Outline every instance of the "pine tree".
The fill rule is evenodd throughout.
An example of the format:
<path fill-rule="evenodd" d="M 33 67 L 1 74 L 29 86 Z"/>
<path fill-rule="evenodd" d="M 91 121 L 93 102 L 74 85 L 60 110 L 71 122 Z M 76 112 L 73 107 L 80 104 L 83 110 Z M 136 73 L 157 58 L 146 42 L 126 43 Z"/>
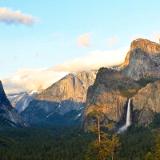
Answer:
<path fill-rule="evenodd" d="M 91 129 L 91 131 L 95 134 L 97 134 L 97 138 L 89 145 L 88 151 L 86 155 L 86 160 L 106 160 L 108 158 L 112 158 L 110 159 L 114 160 L 115 154 L 117 150 L 120 145 L 119 139 L 117 135 L 113 134 L 114 135 L 110 135 L 105 132 L 102 131 L 101 127 L 113 128 L 113 124 L 108 124 L 107 126 L 101 125 L 101 118 L 103 114 L 102 112 L 92 111 L 88 116 L 93 119 L 96 119 L 96 125 L 93 125 Z"/>

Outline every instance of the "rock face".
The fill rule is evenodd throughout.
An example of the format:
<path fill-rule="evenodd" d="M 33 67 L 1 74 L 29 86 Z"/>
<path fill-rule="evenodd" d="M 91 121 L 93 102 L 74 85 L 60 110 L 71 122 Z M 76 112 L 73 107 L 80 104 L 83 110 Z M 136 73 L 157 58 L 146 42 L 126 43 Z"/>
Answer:
<path fill-rule="evenodd" d="M 155 43 L 145 39 L 137 39 L 131 43 L 130 51 L 128 52 L 124 63 L 121 67 L 122 67 L 122 73 L 127 76 L 133 78 L 131 79 L 139 80 L 145 78 L 160 78 L 160 44 Z"/>
<path fill-rule="evenodd" d="M 101 68 L 98 72 L 95 82 L 88 90 L 86 108 L 84 114 L 84 122 L 86 127 L 93 121 L 88 118 L 90 113 L 95 111 L 101 113 L 101 123 L 107 123 L 110 121 L 114 122 L 117 126 L 125 123 L 126 113 L 126 105 L 128 98 L 131 98 L 132 104 L 132 122 L 143 125 L 148 125 L 153 121 L 155 113 L 160 113 L 160 85 L 158 80 L 160 79 L 160 45 L 145 39 L 137 39 L 131 43 L 131 46 L 124 63 L 116 70 L 104 68 Z"/>
<path fill-rule="evenodd" d="M 2 82 L 0 80 L 0 103 L 1 107 L 4 106 L 6 106 L 7 109 L 12 109 L 12 107 L 8 99 L 7 98 L 3 88 Z"/>
<path fill-rule="evenodd" d="M 158 113 L 160 113 L 160 82 L 159 80 L 153 83 L 150 83 L 145 87 L 139 90 L 137 94 L 132 98 L 132 103 L 134 107 L 133 110 L 135 119 L 133 120 L 136 122 L 140 124 L 147 125 L 151 123 L 155 114 Z"/>
<path fill-rule="evenodd" d="M 22 127 L 26 126 L 26 125 L 19 114 L 16 111 L 12 106 L 8 99 L 7 98 L 2 85 L 1 81 L 0 80 L 0 125 L 3 126 L 12 126 L 16 127 L 20 126 Z"/>
<path fill-rule="evenodd" d="M 31 101 L 32 101 L 36 94 L 35 92 L 27 93 L 29 92 L 19 92 L 21 93 L 9 94 L 7 96 L 10 101 L 12 105 L 18 112 L 19 113 L 23 112 L 28 106 Z"/>
<path fill-rule="evenodd" d="M 25 110 L 22 113 L 23 117 L 31 123 L 36 123 L 48 121 L 53 121 L 54 117 L 58 117 L 62 119 L 71 113 L 72 113 L 72 120 L 76 120 L 81 118 L 81 115 L 83 111 L 85 100 L 86 102 L 86 95 L 88 87 L 93 84 L 96 76 L 96 71 L 91 71 L 85 72 L 79 72 L 75 74 L 69 74 L 45 90 L 38 94 Z"/>
<path fill-rule="evenodd" d="M 89 87 L 87 97 L 87 101 L 85 111 L 85 117 L 90 114 L 89 113 L 96 111 L 102 113 L 102 121 L 104 121 L 104 117 L 109 121 L 111 121 L 115 123 L 117 123 L 121 121 L 125 121 L 124 118 L 124 113 L 126 113 L 126 105 L 128 97 L 129 97 L 135 94 L 140 87 L 140 85 L 135 81 L 127 77 L 126 77 L 118 71 L 113 69 L 101 68 L 98 73 L 95 82 L 93 86 Z M 85 121 L 88 123 L 87 119 Z"/>
<path fill-rule="evenodd" d="M 37 95 L 36 99 L 42 100 L 55 102 L 59 102 L 67 100 L 71 100 L 77 102 L 85 102 L 86 100 L 86 95 L 88 87 L 93 84 L 96 76 L 96 71 L 85 72 L 84 70 L 84 72 L 80 72 L 76 74 L 69 74 L 63 78 L 59 81 L 55 83 L 51 86 L 38 95 Z"/>

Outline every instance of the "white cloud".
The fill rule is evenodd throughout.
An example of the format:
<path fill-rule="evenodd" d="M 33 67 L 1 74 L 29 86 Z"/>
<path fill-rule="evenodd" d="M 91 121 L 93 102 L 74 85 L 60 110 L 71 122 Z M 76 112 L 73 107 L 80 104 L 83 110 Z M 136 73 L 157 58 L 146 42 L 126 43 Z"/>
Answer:
<path fill-rule="evenodd" d="M 107 46 L 111 47 L 117 44 L 119 40 L 117 36 L 113 36 L 108 38 L 107 39 Z"/>
<path fill-rule="evenodd" d="M 107 67 L 123 63 L 124 60 L 127 52 L 127 48 L 123 48 L 121 49 L 114 50 L 108 51 L 100 51 L 102 50 L 93 51 L 86 55 L 87 56 L 77 58 L 67 62 L 63 64 L 61 64 L 55 67 L 53 67 L 54 70 L 58 72 L 58 71 L 62 72 L 75 72 L 84 70 L 99 69 L 101 67 Z"/>
<path fill-rule="evenodd" d="M 79 36 L 77 42 L 78 40 L 78 44 L 79 46 L 88 47 L 90 46 L 90 33 L 87 33 L 83 34 Z"/>
<path fill-rule="evenodd" d="M 35 91 L 39 91 L 46 88 L 51 85 L 55 82 L 61 78 L 68 73 L 61 72 L 57 72 L 53 70 L 47 69 L 23 69 L 19 71 L 7 78 L 2 80 L 3 82 L 6 93 L 14 93 L 24 91 L 30 91 L 34 90 Z"/>
<path fill-rule="evenodd" d="M 23 91 L 27 90 L 29 91 L 33 90 L 35 91 L 47 88 L 48 87 L 61 78 L 70 72 L 76 72 L 86 70 L 98 69 L 101 67 L 107 67 L 120 64 L 123 63 L 124 60 L 127 52 L 127 48 L 123 48 L 121 49 L 114 50 L 108 51 L 100 51 L 102 50 L 93 51 L 86 55 L 87 56 L 77 58 L 67 62 L 63 64 L 58 65 L 48 69 L 24 69 L 19 71 L 11 76 L 7 78 L 2 80 L 4 84 L 4 87 L 7 93 L 10 93 Z"/>
<path fill-rule="evenodd" d="M 2 22 L 8 24 L 18 24 L 31 25 L 35 23 L 36 22 L 36 18 L 33 17 L 33 16 L 25 14 L 18 10 L 16 11 L 14 11 L 8 8 L 2 7 L 0 7 L 0 22 Z"/>
<path fill-rule="evenodd" d="M 154 41 L 158 43 L 160 43 L 160 32 L 156 32 L 152 33 L 152 34 L 150 38 Z"/>

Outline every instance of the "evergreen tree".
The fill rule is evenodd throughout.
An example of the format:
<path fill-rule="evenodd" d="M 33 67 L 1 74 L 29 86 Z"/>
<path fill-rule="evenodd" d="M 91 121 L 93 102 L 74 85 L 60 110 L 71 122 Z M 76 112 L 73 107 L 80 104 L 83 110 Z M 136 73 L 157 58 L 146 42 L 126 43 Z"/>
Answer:
<path fill-rule="evenodd" d="M 155 140 L 155 144 L 156 142 L 155 147 L 155 160 L 160 160 L 160 135 L 158 134 L 157 133 Z"/>
<path fill-rule="evenodd" d="M 102 125 L 101 122 L 101 118 L 103 115 L 103 113 L 102 112 L 92 111 L 89 115 L 88 114 L 89 118 L 97 120 L 95 125 L 94 123 L 90 129 L 93 133 L 97 135 L 96 141 L 95 139 L 89 146 L 88 149 L 86 156 L 86 160 L 107 160 L 108 158 L 112 158 L 110 159 L 114 160 L 115 154 L 117 150 L 120 145 L 119 139 L 117 135 L 110 135 L 107 133 L 101 130 L 102 127 L 108 129 L 109 127 L 109 129 L 113 127 L 113 124 L 109 124 L 106 126 Z"/>
<path fill-rule="evenodd" d="M 153 154 L 150 152 L 148 152 L 145 157 L 144 160 L 155 160 Z"/>

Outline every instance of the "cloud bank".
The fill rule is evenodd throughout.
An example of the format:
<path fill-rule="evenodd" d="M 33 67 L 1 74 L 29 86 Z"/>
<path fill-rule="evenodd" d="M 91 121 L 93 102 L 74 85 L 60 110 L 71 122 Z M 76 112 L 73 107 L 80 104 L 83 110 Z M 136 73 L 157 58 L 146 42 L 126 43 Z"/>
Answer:
<path fill-rule="evenodd" d="M 2 7 L 0 7 L 0 22 L 7 24 L 17 24 L 30 25 L 34 24 L 36 22 L 36 18 L 31 15 L 29 15 L 25 14 L 20 11 L 16 10 L 18 11 L 14 11 L 8 8 Z"/>
<path fill-rule="evenodd" d="M 78 72 L 78 71 L 98 69 L 101 67 L 109 67 L 115 65 L 121 64 L 124 60 L 127 52 L 127 48 L 124 48 L 115 50 L 107 51 L 103 51 L 99 50 L 91 52 L 85 56 L 84 57 L 80 57 L 67 62 L 47 69 L 24 69 L 19 71 L 11 76 L 7 78 L 2 80 L 4 85 L 5 91 L 8 93 L 14 93 L 22 91 L 33 91 L 31 90 L 38 91 L 44 89 L 48 87 L 61 78 L 70 72 Z"/>
<path fill-rule="evenodd" d="M 153 39 L 155 42 L 160 43 L 160 32 L 154 32 L 153 34 L 152 32 L 151 39 Z"/>
<path fill-rule="evenodd" d="M 58 72 L 58 71 L 63 72 L 61 71 L 70 72 L 75 72 L 84 70 L 99 69 L 101 67 L 109 67 L 115 65 L 117 65 L 123 63 L 124 60 L 127 52 L 127 48 L 124 48 L 115 50 L 107 51 L 100 51 L 102 50 L 93 51 L 86 55 L 87 56 L 77 58 L 67 62 L 63 64 L 61 64 L 52 68 L 53 69 Z"/>
<path fill-rule="evenodd" d="M 41 90 L 46 88 L 51 85 L 58 80 L 67 74 L 68 73 L 61 72 L 57 72 L 53 70 L 47 69 L 23 69 L 21 70 L 20 70 L 11 76 L 3 80 L 2 80 L 6 93 L 14 93 L 26 91 L 41 91 Z"/>

